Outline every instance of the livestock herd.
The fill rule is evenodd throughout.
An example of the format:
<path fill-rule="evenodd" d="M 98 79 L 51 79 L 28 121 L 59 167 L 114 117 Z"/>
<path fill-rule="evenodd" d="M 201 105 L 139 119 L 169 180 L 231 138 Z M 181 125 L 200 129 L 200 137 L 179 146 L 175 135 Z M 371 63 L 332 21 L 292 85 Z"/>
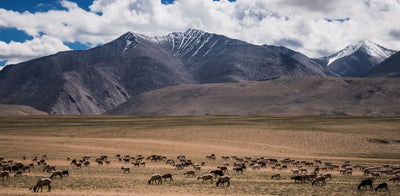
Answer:
<path fill-rule="evenodd" d="M 357 186 L 357 190 L 374 190 L 374 182 L 383 177 L 389 177 L 389 181 L 397 185 L 400 181 L 400 166 L 387 164 L 379 166 L 356 164 L 351 164 L 348 160 L 341 164 L 334 164 L 330 162 L 324 162 L 320 160 L 308 161 L 302 161 L 288 158 L 280 160 L 272 158 L 255 157 L 221 156 L 222 163 L 214 168 L 209 166 L 207 171 L 196 178 L 203 183 L 213 183 L 216 178 L 216 186 L 227 187 L 231 186 L 231 177 L 228 175 L 230 166 L 234 166 L 230 169 L 237 175 L 241 175 L 247 172 L 256 171 L 268 168 L 274 172 L 269 179 L 282 180 L 281 172 L 291 173 L 290 179 L 295 183 L 309 183 L 313 186 L 325 186 L 327 182 L 332 181 L 332 175 L 352 176 L 354 170 L 359 170 L 364 178 Z M 24 156 L 22 161 L 7 160 L 3 157 L 0 157 L 0 166 L 2 169 L 0 176 L 4 182 L 10 179 L 11 173 L 14 173 L 14 177 L 20 177 L 24 173 L 29 172 L 37 165 L 42 172 L 48 173 L 51 176 L 47 178 L 41 178 L 32 188 L 34 192 L 41 190 L 47 186 L 49 193 L 51 190 L 51 181 L 57 178 L 61 179 L 71 173 L 67 170 L 57 170 L 55 165 L 48 163 L 46 154 L 39 161 L 36 155 L 28 164 L 24 164 L 26 157 Z M 194 163 L 184 155 L 180 155 L 173 159 L 160 155 L 153 155 L 145 157 L 141 155 L 134 156 L 117 154 L 113 160 L 119 164 L 132 164 L 133 167 L 142 168 L 146 167 L 146 161 L 155 162 L 163 162 L 178 171 L 185 170 L 182 174 L 185 177 L 195 177 L 197 173 L 200 173 L 204 167 L 210 163 L 216 163 L 217 158 L 215 154 L 206 155 L 205 160 L 198 163 Z M 150 185 L 160 185 L 164 182 L 173 182 L 173 176 L 170 172 L 165 174 L 153 174 L 147 182 Z M 90 156 L 84 156 L 80 159 L 73 159 L 67 156 L 67 160 L 78 169 L 82 169 L 82 166 L 87 167 L 93 166 Z M 111 165 L 111 161 L 109 157 L 104 155 L 95 158 L 94 161 L 98 166 Z M 375 191 L 390 191 L 387 182 L 382 182 L 375 187 Z M 126 174 L 131 174 L 131 167 L 121 166 L 121 171 Z"/>

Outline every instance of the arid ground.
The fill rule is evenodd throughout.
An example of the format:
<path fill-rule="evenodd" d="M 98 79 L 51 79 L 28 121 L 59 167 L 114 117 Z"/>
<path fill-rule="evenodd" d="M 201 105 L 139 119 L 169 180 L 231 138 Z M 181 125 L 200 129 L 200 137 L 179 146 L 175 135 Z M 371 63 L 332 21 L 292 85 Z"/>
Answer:
<path fill-rule="evenodd" d="M 289 164 L 288 170 L 273 170 L 271 166 L 253 171 L 250 166 L 243 174 L 237 174 L 232 170 L 234 160 L 224 161 L 220 156 L 256 157 L 274 158 L 281 160 L 286 158 L 312 162 L 317 159 L 339 165 L 347 161 L 352 165 L 363 165 L 381 167 L 385 164 L 400 165 L 400 117 L 310 117 L 288 116 L 215 116 L 191 117 L 142 117 L 120 116 L 17 116 L 13 117 L 0 117 L 0 156 L 7 160 L 12 159 L 28 165 L 34 156 L 48 155 L 46 161 L 61 170 L 69 170 L 71 176 L 52 180 L 52 193 L 43 192 L 44 195 L 375 195 L 372 191 L 357 191 L 357 186 L 365 177 L 359 169 L 355 168 L 352 176 L 342 176 L 336 169 L 321 173 L 331 173 L 334 178 L 323 187 L 313 186 L 309 183 L 296 183 L 290 179 L 293 166 Z M 118 161 L 115 154 L 136 156 L 140 154 L 145 157 L 155 154 L 176 160 L 178 155 L 184 155 L 195 163 L 207 162 L 200 172 L 196 171 L 196 177 L 189 177 L 182 175 L 188 168 L 177 170 L 163 161 L 157 162 L 146 161 L 146 167 L 134 168 L 132 164 Z M 40 177 L 50 177 L 49 173 L 44 172 L 35 162 L 35 168 L 19 177 L 14 177 L 13 173 L 10 181 L 0 181 L 0 195 L 38 195 L 31 189 Z M 195 178 L 210 171 L 225 163 L 229 163 L 230 187 L 216 187 L 215 183 L 203 183 Z M 160 185 L 148 185 L 147 180 L 155 173 L 173 173 L 174 182 L 164 182 Z M 400 194 L 400 184 L 394 184 L 388 180 L 393 176 L 385 176 L 375 179 L 374 187 L 383 182 L 388 182 L 391 196 Z M 90 156 L 91 165 L 80 169 L 70 164 L 66 157 L 80 159 L 84 156 Z M 107 155 L 112 164 L 100 166 L 93 160 L 100 155 Z M 273 173 L 281 173 L 282 180 L 270 179 Z M 125 174 L 121 171 L 121 167 L 131 167 L 131 174 Z M 206 155 L 216 154 L 216 161 L 206 160 Z M 389 192 L 378 192 L 377 195 L 387 195 Z M 313 171 L 315 167 L 307 167 L 308 171 Z"/>

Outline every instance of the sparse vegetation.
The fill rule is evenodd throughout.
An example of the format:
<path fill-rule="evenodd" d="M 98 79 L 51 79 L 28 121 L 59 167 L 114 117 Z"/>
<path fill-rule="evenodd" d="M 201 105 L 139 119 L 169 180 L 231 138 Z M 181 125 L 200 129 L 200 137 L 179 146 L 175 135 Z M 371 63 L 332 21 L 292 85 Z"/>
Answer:
<path fill-rule="evenodd" d="M 362 164 L 378 166 L 400 164 L 400 144 L 392 141 L 400 141 L 400 117 L 334 117 L 230 116 L 176 117 L 86 116 L 25 116 L 23 117 L 0 117 L 0 156 L 27 164 L 36 156 L 47 155 L 46 162 L 56 166 L 57 170 L 69 170 L 69 176 L 53 179 L 51 185 L 51 195 L 124 195 L 133 193 L 143 195 L 221 195 L 295 195 L 299 194 L 316 195 L 358 195 L 357 187 L 365 177 L 360 169 L 354 168 L 353 175 L 345 176 L 336 171 L 328 170 L 332 175 L 332 180 L 328 180 L 325 186 L 311 186 L 311 182 L 297 183 L 290 179 L 293 175 L 291 171 L 295 166 L 289 164 L 287 170 L 272 169 L 270 165 L 255 171 L 250 167 L 242 174 L 232 171 L 234 159 L 225 160 L 220 157 L 228 155 L 274 158 L 281 160 L 288 158 L 313 162 L 315 158 L 341 166 L 347 160 L 353 165 Z M 145 157 L 156 154 L 165 155 L 167 159 L 176 159 L 178 155 L 184 155 L 194 163 L 207 162 L 196 174 L 195 178 L 183 176 L 184 170 L 176 170 L 174 166 L 163 161 L 146 161 L 146 167 L 134 167 L 131 163 L 118 160 L 117 154 L 135 156 L 141 154 Z M 29 171 L 16 178 L 12 172 L 11 180 L 0 181 L 0 195 L 34 195 L 32 188 L 40 178 L 50 177 L 51 173 L 43 172 L 42 166 L 37 166 L 35 161 L 35 167 Z M 231 187 L 216 187 L 216 181 L 204 183 L 196 177 L 207 173 L 226 163 L 228 164 Z M 148 186 L 150 176 L 157 174 L 173 174 L 173 180 L 156 186 Z M 400 192 L 400 184 L 388 180 L 394 176 L 383 176 L 374 182 L 374 188 L 385 181 L 393 195 Z M 70 164 L 72 159 L 81 160 L 83 156 L 90 156 L 91 166 L 79 168 Z M 94 160 L 101 155 L 107 155 L 111 165 L 99 165 Z M 389 192 L 380 192 L 366 191 L 364 195 L 385 195 Z M 121 173 L 121 167 L 131 167 L 131 173 Z M 205 159 L 209 154 L 215 154 L 216 161 Z M 272 174 L 280 173 L 281 179 L 271 179 Z M 390 143 L 371 142 L 372 138 Z M 314 171 L 314 166 L 307 166 L 308 171 Z"/>

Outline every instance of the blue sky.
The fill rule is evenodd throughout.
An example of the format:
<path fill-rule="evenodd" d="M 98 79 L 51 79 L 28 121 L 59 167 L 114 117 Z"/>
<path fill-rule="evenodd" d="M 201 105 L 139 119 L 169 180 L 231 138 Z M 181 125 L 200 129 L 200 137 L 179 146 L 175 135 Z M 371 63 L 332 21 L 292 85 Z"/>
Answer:
<path fill-rule="evenodd" d="M 106 43 L 129 31 L 151 36 L 165 35 L 175 31 L 183 31 L 189 28 L 197 28 L 208 32 L 221 34 L 255 44 L 282 45 L 303 53 L 311 57 L 318 57 L 331 54 L 353 43 L 367 39 L 389 48 L 400 50 L 400 0 L 324 0 L 218 0 L 0 0 L 0 65 L 16 63 L 66 50 L 83 50 Z"/>
<path fill-rule="evenodd" d="M 68 10 L 62 6 L 59 0 L 0 0 L 0 8 L 19 12 L 23 12 L 27 11 L 32 13 L 41 12 L 47 12 L 51 10 Z M 11 41 L 22 42 L 27 40 L 31 40 L 34 38 L 23 31 L 19 30 L 16 28 L 12 28 L 0 27 L 0 41 L 3 41 L 7 43 Z M 91 47 L 85 43 L 77 42 L 64 42 L 65 45 L 74 50 L 85 50 Z M 89 6 L 93 4 L 93 0 L 69 0 L 75 3 L 81 8 L 87 11 L 90 11 Z M 172 4 L 175 0 L 161 0 L 161 3 L 166 4 Z M 236 0 L 228 0 L 232 2 Z M 0 61 L 0 67 L 2 64 Z"/>

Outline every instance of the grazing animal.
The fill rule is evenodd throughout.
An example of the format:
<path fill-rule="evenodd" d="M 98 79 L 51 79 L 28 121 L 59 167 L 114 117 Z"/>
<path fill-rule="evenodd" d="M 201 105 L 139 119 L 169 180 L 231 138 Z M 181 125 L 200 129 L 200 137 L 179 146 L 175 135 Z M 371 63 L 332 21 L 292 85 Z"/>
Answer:
<path fill-rule="evenodd" d="M 130 168 L 128 167 L 121 167 L 121 169 L 123 172 L 124 173 L 130 173 Z"/>
<path fill-rule="evenodd" d="M 257 165 L 254 165 L 252 169 L 255 170 L 260 170 L 260 165 L 256 164 Z"/>
<path fill-rule="evenodd" d="M 297 181 L 302 182 L 303 182 L 303 180 L 302 176 L 298 176 L 300 175 L 292 177 L 291 176 L 291 180 L 295 180 L 295 184 Z"/>
<path fill-rule="evenodd" d="M 69 171 L 67 170 L 63 170 L 62 173 L 63 176 L 69 176 Z"/>
<path fill-rule="evenodd" d="M 322 182 L 321 185 L 322 186 L 326 185 L 326 177 L 324 176 L 318 176 L 320 177 L 316 177 L 314 181 L 312 182 L 312 186 L 315 185 L 316 185 L 320 182 Z"/>
<path fill-rule="evenodd" d="M 14 177 L 21 176 L 22 176 L 22 171 L 17 171 L 14 176 Z"/>
<path fill-rule="evenodd" d="M 212 170 L 210 173 L 215 175 L 215 179 L 217 176 L 223 176 L 224 175 L 222 170 Z"/>
<path fill-rule="evenodd" d="M 393 181 L 394 185 L 397 180 L 397 184 L 398 183 L 400 182 L 400 176 L 396 176 L 390 179 L 389 180 L 389 181 Z"/>
<path fill-rule="evenodd" d="M 240 173 L 243 174 L 243 168 L 241 167 L 236 167 L 232 169 L 235 171 L 236 171 L 236 173 L 242 172 Z"/>
<path fill-rule="evenodd" d="M 201 166 L 197 165 L 196 165 L 192 167 L 196 170 L 194 171 L 201 171 Z"/>
<path fill-rule="evenodd" d="M 225 187 L 225 183 L 227 183 L 227 187 L 231 186 L 230 185 L 230 176 L 221 176 L 218 180 L 216 184 L 217 188 L 218 187 L 220 183 L 222 187 Z"/>
<path fill-rule="evenodd" d="M 6 165 L 4 166 L 3 167 L 3 171 L 7 171 L 6 170 L 10 172 L 11 172 L 11 166 L 10 165 Z"/>
<path fill-rule="evenodd" d="M 51 192 L 51 188 L 50 183 L 51 185 L 51 179 L 47 178 L 43 178 L 39 180 L 33 188 L 34 192 L 39 192 L 39 190 L 40 188 L 42 193 L 43 187 L 44 186 L 48 186 L 48 192 Z"/>
<path fill-rule="evenodd" d="M 55 166 L 53 166 L 49 164 L 47 165 L 43 168 L 43 172 L 46 171 L 49 173 L 54 170 L 55 172 L 55 169 L 56 171 Z"/>
<path fill-rule="evenodd" d="M 136 167 L 134 166 L 139 167 L 140 166 L 139 162 L 132 162 L 133 166 Z"/>
<path fill-rule="evenodd" d="M 202 180 L 203 183 L 207 181 L 208 180 L 210 180 L 212 184 L 213 180 L 213 175 L 211 174 L 206 174 L 204 175 L 203 175 L 197 178 L 197 180 L 198 180 L 202 179 L 203 181 Z"/>
<path fill-rule="evenodd" d="M 366 186 L 370 186 L 370 190 L 373 190 L 373 180 L 371 179 L 366 179 L 362 181 L 358 186 L 358 189 L 359 191 L 362 186 L 364 190 L 365 188 L 366 190 Z"/>
<path fill-rule="evenodd" d="M 329 173 L 325 174 L 321 174 L 322 177 L 323 175 L 326 179 L 326 180 L 330 179 L 328 180 L 332 180 L 332 175 Z"/>
<path fill-rule="evenodd" d="M 24 172 L 26 172 L 26 170 L 28 170 L 30 174 L 30 166 L 28 165 L 26 165 L 24 166 L 20 169 Z"/>
<path fill-rule="evenodd" d="M 75 164 L 77 168 L 82 168 L 82 164 L 81 163 L 77 163 Z"/>
<path fill-rule="evenodd" d="M 77 164 L 77 160 L 75 159 L 74 158 L 71 162 L 71 165 L 73 165 Z"/>
<path fill-rule="evenodd" d="M 195 171 L 193 170 L 189 170 L 185 172 L 184 171 L 184 175 L 188 175 L 187 176 L 191 175 L 193 178 L 195 175 Z"/>
<path fill-rule="evenodd" d="M 290 171 L 292 171 L 294 175 L 295 175 L 299 174 L 299 170 L 297 169 L 293 169 Z"/>
<path fill-rule="evenodd" d="M 61 170 L 56 170 L 58 171 L 53 172 L 51 176 L 50 175 L 50 179 L 52 179 L 56 177 L 57 176 L 61 177 L 59 178 L 62 179 L 63 174 Z"/>
<path fill-rule="evenodd" d="M 215 154 L 210 154 L 212 155 L 208 155 L 207 154 L 206 159 L 214 161 L 216 160 Z"/>
<path fill-rule="evenodd" d="M 4 178 L 6 178 L 6 180 L 10 180 L 10 176 L 9 171 L 1 171 L 0 174 L 0 176 L 4 182 Z"/>
<path fill-rule="evenodd" d="M 378 185 L 376 189 L 375 187 L 375 191 L 382 190 L 383 188 L 386 193 L 386 191 L 390 191 L 388 187 L 388 184 L 386 183 L 382 183 Z"/>
<path fill-rule="evenodd" d="M 89 161 L 85 161 L 84 164 L 84 166 L 90 166 L 90 162 Z"/>
<path fill-rule="evenodd" d="M 219 166 L 216 168 L 218 168 L 224 172 L 227 172 L 228 174 L 228 168 L 225 166 Z"/>
<path fill-rule="evenodd" d="M 371 173 L 372 177 L 377 178 L 381 178 L 381 176 L 379 172 L 373 172 Z"/>
<path fill-rule="evenodd" d="M 154 183 L 158 184 L 162 184 L 162 176 L 159 174 L 154 174 L 154 176 L 153 174 L 148 182 L 149 185 Z"/>
<path fill-rule="evenodd" d="M 11 168 L 12 171 L 15 172 L 19 170 L 19 167 L 17 165 L 13 165 Z"/>
<path fill-rule="evenodd" d="M 163 175 L 162 174 L 162 179 L 163 177 L 164 181 L 168 181 L 166 180 L 169 179 L 169 182 L 173 181 L 172 174 L 168 173 Z"/>
<path fill-rule="evenodd" d="M 280 173 L 275 173 L 277 174 L 273 174 L 271 177 L 271 179 L 275 178 L 277 181 L 277 179 L 281 179 L 281 177 Z"/>

